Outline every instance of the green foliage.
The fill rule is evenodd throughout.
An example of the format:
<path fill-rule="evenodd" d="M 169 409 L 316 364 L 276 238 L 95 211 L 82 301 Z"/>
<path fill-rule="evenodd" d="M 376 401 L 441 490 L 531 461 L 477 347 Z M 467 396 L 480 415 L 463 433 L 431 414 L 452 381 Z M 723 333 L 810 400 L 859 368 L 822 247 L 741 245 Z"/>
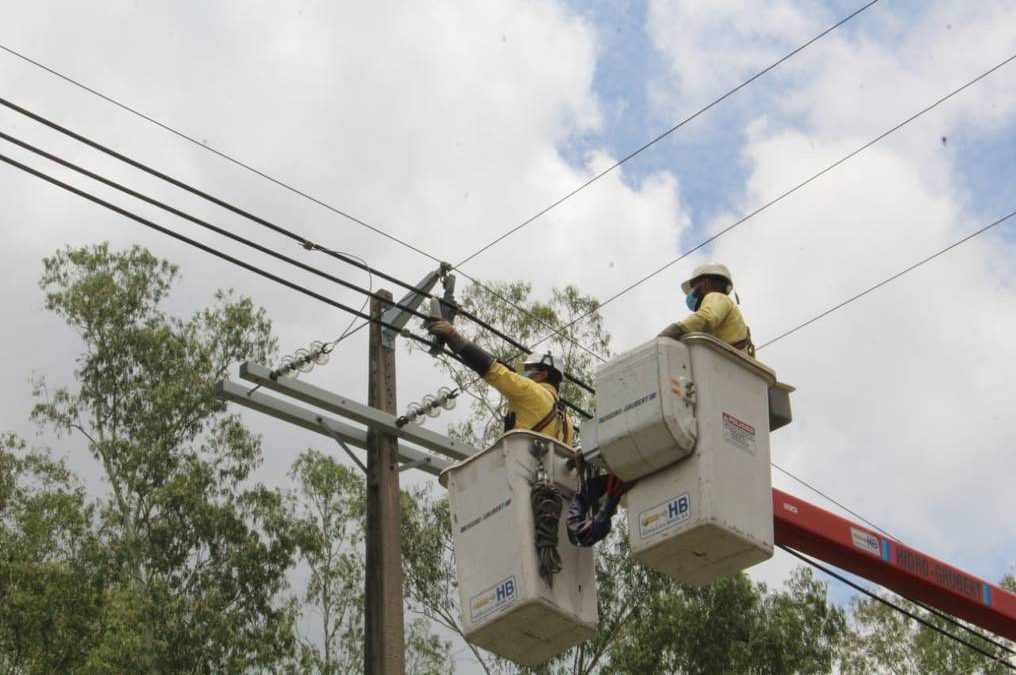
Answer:
<path fill-rule="evenodd" d="M 968 647 L 929 628 L 875 599 L 855 597 L 852 603 L 853 632 L 842 652 L 841 671 L 846 675 L 858 675 L 871 672 L 882 672 L 898 674 L 924 674 L 981 673 L 991 675 L 1011 672 L 1010 668 L 973 650 Z M 886 593 L 885 598 L 938 627 L 1008 662 L 1013 662 L 1013 656 L 979 637 L 986 633 L 975 629 L 975 634 L 965 631 L 906 600 Z M 1002 588 L 1016 589 L 1016 581 L 1011 576 L 1001 581 Z M 1010 649 L 1016 648 L 1015 644 L 989 634 L 990 639 L 1006 645 Z"/>
<path fill-rule="evenodd" d="M 769 592 L 764 584 L 753 584 L 743 573 L 700 588 L 683 587 L 668 580 L 656 579 L 666 590 L 648 596 L 643 616 L 626 631 L 610 654 L 610 663 L 604 672 L 763 673 L 822 673 L 831 671 L 837 650 L 846 628 L 845 612 L 827 603 L 825 586 L 815 580 L 808 569 L 797 569 L 780 592 Z"/>
<path fill-rule="evenodd" d="M 46 294 L 46 308 L 61 316 L 79 333 L 84 345 L 75 374 L 78 386 L 49 391 L 43 379 L 36 382 L 35 420 L 60 432 L 82 434 L 110 489 L 98 500 L 97 531 L 109 563 L 102 584 L 104 601 L 94 621 L 103 628 L 80 646 L 88 654 L 80 669 L 89 672 L 233 672 L 278 669 L 294 653 L 294 604 L 282 596 L 298 544 L 278 492 L 248 482 L 261 460 L 260 442 L 214 396 L 213 386 L 232 363 L 247 359 L 267 361 L 276 350 L 268 318 L 249 299 L 217 292 L 214 305 L 183 320 L 165 314 L 160 308 L 177 276 L 176 267 L 137 247 L 120 253 L 101 246 L 61 251 L 46 260 L 40 285 Z"/>
<path fill-rule="evenodd" d="M 455 579 L 449 508 L 447 499 L 433 500 L 425 489 L 419 489 L 410 493 L 404 492 L 401 496 L 401 532 L 403 579 L 405 601 L 410 612 L 426 618 L 462 636 L 462 630 L 459 621 L 457 589 Z M 478 651 L 470 646 L 479 659 Z"/>
<path fill-rule="evenodd" d="M 363 666 L 364 601 L 363 595 L 364 581 L 363 546 L 366 493 L 363 478 L 320 452 L 308 449 L 297 459 L 290 474 L 299 486 L 298 512 L 294 519 L 300 530 L 300 555 L 311 571 L 304 597 L 306 603 L 321 613 L 321 648 L 306 644 L 314 672 L 329 674 L 354 672 Z"/>
<path fill-rule="evenodd" d="M 631 560 L 621 515 L 617 527 L 598 550 L 597 567 L 599 630 L 595 637 L 538 668 L 525 669 L 470 646 L 485 672 L 558 674 L 679 672 L 686 673 L 831 673 L 839 647 L 847 632 L 845 611 L 828 603 L 825 585 L 815 580 L 808 569 L 797 569 L 781 590 L 771 593 L 764 584 L 753 584 L 744 573 L 699 589 L 684 586 Z M 461 635 L 447 499 L 433 500 L 420 493 L 403 514 L 404 574 L 410 608 Z"/>
<path fill-rule="evenodd" d="M 321 619 L 321 639 L 304 644 L 306 669 L 312 672 L 324 674 L 357 672 L 363 668 L 365 533 L 366 482 L 361 474 L 338 463 L 330 457 L 314 450 L 306 450 L 295 462 L 291 474 L 298 486 L 299 498 L 290 499 L 294 522 L 299 533 L 300 555 L 311 571 L 304 598 L 308 608 Z M 431 633 L 429 621 L 420 618 L 405 623 L 406 673 L 422 675 L 451 672 L 450 643 Z M 419 508 L 419 495 L 403 492 L 400 496 L 403 514 L 415 514 Z M 405 559 L 418 559 L 416 549 L 421 543 L 403 534 L 403 551 Z M 422 580 L 406 578 L 407 589 Z"/>
<path fill-rule="evenodd" d="M 77 484 L 62 462 L 53 460 L 46 452 L 27 448 L 24 442 L 10 434 L 0 437 L 0 599 L 0 672 L 47 673 L 66 672 L 86 659 L 88 645 L 94 642 L 104 626 L 94 619 L 101 614 L 104 601 L 102 584 L 105 564 L 103 552 L 92 529 L 93 509 L 87 505 L 83 488 Z"/>

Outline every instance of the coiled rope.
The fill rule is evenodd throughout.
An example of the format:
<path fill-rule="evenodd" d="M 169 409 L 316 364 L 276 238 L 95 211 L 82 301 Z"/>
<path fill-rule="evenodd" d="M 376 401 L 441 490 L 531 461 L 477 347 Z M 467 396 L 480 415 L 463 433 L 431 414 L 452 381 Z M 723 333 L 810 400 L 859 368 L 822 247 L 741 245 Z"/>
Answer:
<path fill-rule="evenodd" d="M 562 560 L 557 547 L 560 519 L 563 508 L 563 496 L 555 484 L 550 480 L 543 463 L 543 457 L 547 451 L 547 445 L 538 441 L 531 446 L 531 452 L 538 462 L 535 479 L 531 486 L 531 503 L 534 519 L 535 544 L 538 557 L 538 570 L 541 577 L 552 587 L 553 576 L 562 570 Z"/>

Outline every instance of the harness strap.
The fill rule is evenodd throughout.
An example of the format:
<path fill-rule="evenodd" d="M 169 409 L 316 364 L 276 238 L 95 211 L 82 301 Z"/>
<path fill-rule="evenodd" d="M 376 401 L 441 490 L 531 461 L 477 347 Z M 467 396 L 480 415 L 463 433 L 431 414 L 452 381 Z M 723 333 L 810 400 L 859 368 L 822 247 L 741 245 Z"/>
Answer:
<path fill-rule="evenodd" d="M 554 395 L 554 402 L 548 414 L 532 427 L 532 431 L 536 432 L 540 432 L 549 425 L 551 421 L 555 418 L 558 411 L 557 406 L 557 397 Z"/>
<path fill-rule="evenodd" d="M 566 445 L 570 443 L 570 430 L 566 415 L 565 415 L 558 398 L 556 394 L 553 394 L 554 398 L 554 402 L 548 414 L 535 425 L 531 429 L 535 432 L 540 432 L 549 425 L 552 420 L 556 418 L 559 420 L 559 432 L 563 437 L 563 441 Z"/>
<path fill-rule="evenodd" d="M 751 338 L 750 328 L 746 326 L 747 335 L 744 339 L 734 343 L 731 343 L 731 346 L 738 350 L 746 350 L 749 356 L 754 357 L 756 350 Z"/>

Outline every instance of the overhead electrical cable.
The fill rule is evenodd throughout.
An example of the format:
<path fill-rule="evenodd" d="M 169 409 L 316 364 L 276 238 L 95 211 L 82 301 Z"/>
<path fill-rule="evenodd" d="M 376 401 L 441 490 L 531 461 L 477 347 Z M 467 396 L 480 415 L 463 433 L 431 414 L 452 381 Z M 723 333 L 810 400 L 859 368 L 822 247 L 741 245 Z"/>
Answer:
<path fill-rule="evenodd" d="M 283 182 L 225 154 L 176 130 L 127 106 L 88 87 L 66 76 L 4 46 L 0 44 L 0 48 L 41 68 L 65 80 L 94 94 L 99 97 L 160 127 L 190 142 L 211 152 L 276 184 L 325 208 L 358 224 L 398 243 L 434 261 L 439 262 L 438 258 L 407 243 L 351 215 Z M 192 241 L 184 237 L 180 237 L 170 231 L 153 224 L 150 225 L 162 232 L 196 246 L 203 250 L 247 269 L 281 284 L 309 295 L 314 298 L 343 310 L 351 312 L 354 316 L 354 321 L 357 316 L 365 319 L 365 322 L 352 331 L 347 328 L 339 339 L 345 337 L 367 325 L 373 320 L 368 316 L 362 312 L 362 306 L 360 311 L 353 310 L 341 304 L 319 295 L 290 282 L 260 270 L 254 266 L 250 266 L 234 258 L 221 254 L 215 250 Z M 36 172 L 25 166 L 15 162 L 8 161 L 7 157 L 2 159 L 34 175 L 71 191 L 87 199 L 108 207 L 124 216 L 134 220 L 139 220 L 135 216 L 117 208 L 110 204 L 92 198 L 86 194 L 58 181 L 54 181 L 39 172 Z M 158 176 L 169 182 L 176 184 L 183 189 L 187 190 L 206 198 L 219 205 L 241 215 L 248 216 L 253 220 L 273 229 L 272 224 L 267 222 L 261 222 L 261 219 L 249 215 L 244 212 L 234 209 L 229 205 L 210 196 L 190 189 L 189 187 L 175 181 L 167 176 L 160 175 L 156 172 L 154 175 Z M 297 240 L 307 248 L 312 248 L 312 250 L 319 250 L 350 264 L 354 264 L 352 258 L 347 254 L 336 252 L 298 237 L 297 234 Z M 488 292 L 511 305 L 516 309 L 533 317 L 529 311 L 506 299 L 501 296 L 464 272 L 458 270 L 461 274 Z M 411 285 L 372 269 L 360 258 L 358 266 L 370 274 L 374 273 L 390 281 L 408 289 L 414 288 Z M 819 494 L 870 524 L 876 529 L 890 536 L 887 532 L 835 501 L 819 491 Z M 497 330 L 488 325 L 477 317 L 468 314 L 463 311 L 463 314 L 486 329 L 495 334 L 499 334 Z M 36 117 L 28 112 L 11 105 L 13 109 L 20 110 L 44 124 L 60 131 L 64 131 L 63 129 L 47 123 L 44 119 Z M 781 467 L 774 465 L 778 469 L 782 471 L 795 480 L 814 490 L 814 488 Z M 427 340 L 411 333 L 403 333 L 408 337 L 424 344 L 430 344 Z M 120 155 L 118 158 L 143 170 L 147 171 L 147 168 L 139 163 L 135 164 L 128 158 Z M 541 216 L 564 200 L 564 198 L 528 221 L 522 225 L 525 225 Z M 503 335 L 498 335 L 513 344 L 516 348 L 528 351 L 524 346 L 520 345 Z M 656 141 L 654 141 L 622 161 L 626 161 L 643 150 Z M 602 357 L 592 352 L 576 342 L 576 344 L 603 361 Z M 691 119 L 691 117 L 667 133 L 671 133 Z M 855 14 L 866 9 L 875 2 L 872 2 L 858 10 Z M 591 181 L 585 185 L 580 187 L 576 192 L 580 191 L 593 182 Z M 577 411 L 588 417 L 588 414 L 572 406 L 571 407 Z M 459 360 L 457 355 L 446 353 L 445 356 L 450 356 Z M 91 146 L 104 151 L 106 150 L 96 144 Z M 380 323 L 391 328 L 395 328 L 380 320 Z M 569 325 L 571 325 L 586 317 L 580 317 Z M 288 234 L 280 229 L 279 232 L 288 236 Z M 592 391 L 588 385 L 584 385 L 586 389 Z M 707 109 L 702 109 L 696 116 L 703 112 Z M 948 620 L 950 619 L 944 615 L 939 615 Z M 86 142 L 84 138 L 79 138 L 82 142 Z M 571 197 L 574 193 L 568 195 L 565 199 Z M 307 247 L 307 243 L 312 243 L 311 247 Z M 148 223 L 143 221 L 138 222 L 148 225 Z M 585 383 L 575 382 L 581 386 Z M 719 99 L 709 106 L 715 105 Z M 734 93 L 732 90 L 728 95 Z M 749 82 L 745 82 L 742 87 Z M 73 133 L 69 131 L 69 136 Z M 598 176 L 595 180 L 603 176 Z M 370 290 L 367 295 L 371 295 Z M 776 340 L 765 344 L 770 344 Z M 608 170 L 612 170 L 615 166 Z M 613 297 L 608 302 L 614 299 Z"/>
<path fill-rule="evenodd" d="M 404 242 L 353 216 L 344 211 L 324 202 L 265 173 L 214 148 L 183 133 L 120 102 L 61 73 L 18 52 L 3 45 L 0 45 L 1 49 L 38 67 L 104 100 L 151 123 L 224 159 L 272 182 L 279 186 L 311 201 L 331 211 L 381 235 L 393 240 L 402 245 L 435 261 L 439 261 L 437 258 L 430 254 Z M 738 87 L 698 112 L 692 117 L 685 120 L 664 134 L 668 135 L 708 109 L 746 85 L 766 72 L 762 71 L 755 76 Z M 461 274 L 503 301 L 505 301 L 516 309 L 532 317 L 533 315 L 526 309 L 504 298 L 478 281 L 467 274 L 459 270 Z M 592 180 L 550 207 L 541 212 L 525 223 L 523 223 L 523 226 L 541 216 L 552 208 L 556 207 L 558 204 L 584 188 L 602 176 L 601 174 Z M 360 267 L 369 273 L 373 272 L 394 283 L 407 288 L 411 288 L 411 286 L 401 281 L 383 274 L 364 265 Z M 647 144 L 621 161 L 615 166 L 607 170 L 607 173 L 621 164 L 630 159 L 656 142 L 663 139 L 663 135 Z M 494 334 L 498 334 L 498 331 L 478 318 L 467 313 L 462 313 L 466 316 Z M 875 3 L 871 2 L 864 6 L 835 25 L 825 32 L 829 32 L 846 21 L 852 18 Z M 804 485 L 810 489 L 815 490 L 814 488 L 792 474 L 777 466 L 777 468 Z M 819 492 L 823 496 L 866 522 L 871 523 L 862 517 L 833 500 L 823 493 Z M 318 245 L 314 245 L 314 249 L 330 253 L 343 260 L 343 256 Z M 344 335 L 348 335 L 355 332 L 370 323 L 369 318 L 365 322 L 352 331 L 344 331 Z M 602 361 L 603 358 L 576 342 L 572 341 L 589 353 L 597 357 Z M 810 42 L 804 45 L 785 57 L 781 61 L 786 59 L 810 44 Z M 512 345 L 523 351 L 529 351 L 524 346 L 517 344 Z M 586 317 L 580 317 L 568 325 L 572 325 Z M 776 66 L 780 62 L 777 62 L 765 70 L 769 70 Z M 507 339 L 510 343 L 514 342 L 505 336 L 501 335 L 502 339 Z M 811 40 L 813 42 L 824 35 L 824 33 Z M 593 391 L 587 384 L 583 387 L 590 391 Z M 872 526 L 885 533 L 885 531 L 872 524 Z M 47 122 L 39 118 L 39 121 L 45 124 Z M 230 208 L 228 205 L 220 204 L 226 208 Z M 264 223 L 266 226 L 271 227 L 271 224 Z M 307 241 L 304 239 L 301 242 L 302 244 Z M 576 383 L 581 386 L 585 383 Z M 350 260 L 344 261 L 352 264 Z M 549 325 L 544 322 L 540 321 L 545 325 Z M 128 161 L 125 157 L 123 161 Z M 616 298 L 611 298 L 609 302 Z"/>
<path fill-rule="evenodd" d="M 385 302 L 389 302 L 380 295 L 326 272 L 208 222 L 125 186 L 21 140 L 0 131 L 0 138 L 96 181 L 150 205 L 155 206 L 171 214 L 249 247 L 259 252 L 349 289 Z M 391 303 L 420 319 L 428 319 L 429 315 L 398 303 Z M 109 208 L 109 202 L 91 200 Z M 83 191 L 75 193 L 84 196 Z M 54 183 L 63 188 L 63 184 Z"/>
<path fill-rule="evenodd" d="M 332 212 L 383 236 L 438 263 L 442 262 L 437 257 L 386 232 L 349 213 L 284 182 L 161 122 L 15 50 L 0 44 L 0 49 L 9 53 L 162 129 L 261 177 Z M 461 269 L 460 274 L 493 296 L 548 328 L 553 326 L 523 307 L 498 293 Z M 27 115 L 57 131 L 73 136 L 72 132 L 7 102 L 7 107 Z M 99 146 L 89 144 L 94 148 L 129 163 L 146 172 L 147 168 Z M 304 240 L 301 245 L 313 244 L 308 250 L 316 250 L 336 256 L 336 252 L 312 242 Z M 591 355 L 602 360 L 600 356 L 577 341 L 566 336 L 565 339 Z M 177 186 L 205 198 L 212 198 L 181 184 Z M 158 173 L 153 174 L 174 184 L 172 179 Z M 233 210 L 228 204 L 212 201 L 225 208 Z M 260 223 L 271 228 L 271 223 Z M 486 326 L 487 330 L 495 331 L 492 327 Z M 359 331 L 362 326 L 351 331 Z M 480 321 L 473 316 L 473 321 Z M 245 213 L 234 211 L 240 215 Z"/>
<path fill-rule="evenodd" d="M 884 286 L 919 267 L 1016 216 L 1016 211 L 1014 211 L 953 242 L 945 247 L 849 298 L 828 309 L 812 318 L 768 341 L 757 348 L 760 350 L 829 315 L 841 308 Z"/>
<path fill-rule="evenodd" d="M 533 222 L 646 150 L 669 136 L 690 122 L 777 67 L 877 3 L 880 0 L 872 0 L 813 37 L 776 61 L 767 66 L 737 86 L 630 153 L 523 222 L 507 231 L 492 241 L 471 254 L 454 266 L 456 270 L 495 245 Z"/>
<path fill-rule="evenodd" d="M 1014 54 L 962 85 L 956 88 L 884 132 L 830 164 L 818 172 L 760 206 L 653 271 L 613 295 L 599 304 L 596 311 L 626 294 L 685 258 L 692 253 L 704 247 L 833 170 L 862 152 L 988 76 L 1016 59 Z M 587 312 L 554 332 L 548 334 L 536 342 L 535 346 L 589 316 L 593 312 Z"/>
<path fill-rule="evenodd" d="M 901 543 L 901 540 L 879 526 L 812 485 L 806 482 L 773 462 L 769 464 L 786 475 L 852 515 L 887 537 Z M 926 611 L 955 626 L 991 643 L 1000 649 L 1016 655 L 1016 651 L 1000 643 L 986 637 L 948 615 L 919 601 L 910 600 Z"/>
<path fill-rule="evenodd" d="M 831 497 L 822 491 L 799 478 L 785 469 L 770 461 L 771 466 L 793 479 L 837 506 L 888 537 L 896 541 L 900 541 L 899 539 L 874 523 Z"/>
<path fill-rule="evenodd" d="M 296 242 L 308 250 L 319 250 L 348 264 L 364 269 L 368 267 L 338 252 L 321 246 L 309 239 L 290 230 L 251 213 L 230 203 L 108 147 L 12 102 L 0 96 L 0 105 L 26 117 L 143 172 L 148 174 L 273 231 Z M 376 270 L 370 270 L 375 275 L 412 290 L 412 285 L 388 276 Z"/>
<path fill-rule="evenodd" d="M 972 650 L 1009 668 L 1016 671 L 1016 666 L 1000 657 L 937 626 L 926 619 L 853 582 L 818 562 L 782 544 L 777 544 L 784 551 L 875 600 L 903 614 L 931 630 L 959 643 Z M 1008 650 L 1004 645 L 999 645 L 992 640 L 974 632 L 976 636 L 1003 649 Z"/>
<path fill-rule="evenodd" d="M 371 297 L 374 297 L 373 275 L 364 259 L 347 252 L 342 254 L 360 261 L 367 268 L 368 280 L 368 293 L 359 309 L 360 313 L 364 311 Z M 358 331 L 360 327 L 354 328 L 355 316 L 350 319 L 349 324 L 338 337 L 328 344 L 333 348 L 345 339 Z M 363 326 L 369 325 L 367 321 L 360 325 Z M 404 305 L 398 304 L 401 309 Z"/>
<path fill-rule="evenodd" d="M 398 328 L 382 320 L 370 317 L 364 313 L 234 257 L 171 230 L 140 216 L 4 155 L 0 154 L 1 161 L 136 222 L 261 276 L 313 298 L 371 322 L 376 322 L 383 326 L 398 330 Z M 905 613 L 933 629 L 976 650 L 985 655 L 1007 665 L 1012 666 L 999 658 L 974 646 L 923 620 L 901 609 Z M 884 602 L 885 600 L 842 578 L 791 550 L 785 549 L 793 555 L 797 556 L 862 591 Z M 405 331 L 400 332 L 405 336 L 429 347 L 431 340 Z M 445 351 L 444 356 L 461 360 L 456 354 Z"/>
<path fill-rule="evenodd" d="M 4 155 L 0 155 L 0 160 L 55 185 L 135 221 L 265 277 L 311 296 L 369 322 L 374 321 L 369 315 L 283 279 L 162 226 L 76 187 L 55 178 Z M 375 293 L 286 256 L 144 195 L 19 140 L 0 131 L 0 137 L 38 154 L 136 198 L 263 253 L 350 289 L 389 302 Z M 398 331 L 403 335 L 430 347 L 432 341 L 382 321 L 384 326 Z M 397 303 L 391 303 L 420 318 L 429 319 L 429 315 Z M 591 414 L 569 401 L 562 399 L 562 403 L 588 418 Z M 461 358 L 451 352 L 446 353 L 461 362 Z"/>
<path fill-rule="evenodd" d="M 27 173 L 152 229 L 254 273 L 370 322 L 375 322 L 394 330 L 399 330 L 401 334 L 430 347 L 431 340 L 403 330 L 385 321 L 376 319 L 353 308 L 262 269 L 212 247 L 185 236 L 105 200 L 0 153 L 0 160 Z M 449 352 L 452 357 L 458 356 Z"/>
<path fill-rule="evenodd" d="M 319 251 L 350 265 L 398 285 L 408 290 L 419 293 L 418 289 L 413 285 L 366 265 L 363 261 L 321 245 L 300 234 L 253 214 L 230 203 L 162 172 L 69 129 L 43 116 L 28 110 L 0 96 L 0 104 L 45 126 L 148 174 L 286 237 L 296 242 L 306 249 Z M 525 353 L 531 351 L 524 345 L 468 311 L 460 310 L 459 314 Z M 592 391 L 591 385 L 568 373 L 564 373 L 565 377 L 581 388 Z M 497 293 L 467 275 L 462 274 L 493 294 Z M 511 303 L 514 307 L 547 324 L 516 304 Z M 594 355 L 592 351 L 572 339 L 577 346 Z M 428 298 L 438 297 L 430 293 L 421 293 Z M 12 142 L 18 142 L 9 137 L 5 137 Z M 60 161 L 50 154 L 50 159 Z M 356 333 L 362 326 L 351 331 Z"/>
<path fill-rule="evenodd" d="M 401 245 L 436 262 L 442 262 L 434 256 L 356 217 L 274 177 L 209 145 L 131 107 L 25 55 L 0 43 L 0 49 L 41 69 L 95 96 L 215 155 L 229 162 L 261 177 L 286 190 L 291 192 Z"/>

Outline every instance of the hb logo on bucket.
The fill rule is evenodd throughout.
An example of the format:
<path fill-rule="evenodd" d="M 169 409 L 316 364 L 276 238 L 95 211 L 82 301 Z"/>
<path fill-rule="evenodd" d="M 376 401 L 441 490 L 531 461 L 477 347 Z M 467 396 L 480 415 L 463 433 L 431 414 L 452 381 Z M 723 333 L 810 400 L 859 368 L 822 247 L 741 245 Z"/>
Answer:
<path fill-rule="evenodd" d="M 691 514 L 691 502 L 689 494 L 685 493 L 644 511 L 639 514 L 639 530 L 640 538 L 646 538 L 668 529 L 688 519 Z"/>

